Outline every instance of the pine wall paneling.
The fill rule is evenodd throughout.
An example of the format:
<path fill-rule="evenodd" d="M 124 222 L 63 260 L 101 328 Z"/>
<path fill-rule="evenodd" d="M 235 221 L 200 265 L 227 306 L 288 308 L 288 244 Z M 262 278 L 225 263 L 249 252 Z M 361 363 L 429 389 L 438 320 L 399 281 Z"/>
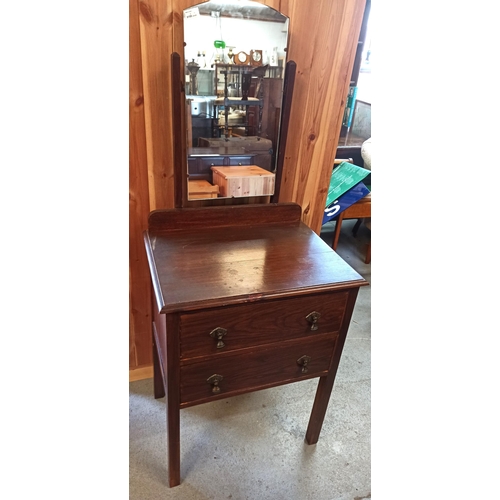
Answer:
<path fill-rule="evenodd" d="M 296 62 L 297 66 L 291 115 L 279 201 L 295 201 L 303 207 L 303 221 L 316 232 L 320 232 L 325 200 L 341 127 L 342 119 L 357 42 L 365 4 L 364 0 L 339 0 L 310 3 L 289 0 L 290 30 L 291 34 L 288 57 Z"/>
<path fill-rule="evenodd" d="M 136 0 L 131 0 L 129 10 L 129 55 L 130 59 L 129 70 L 129 251 L 129 369 L 152 364 L 151 333 L 151 290 L 146 257 L 141 233 L 147 228 L 147 219 L 150 207 L 148 179 L 144 102 L 140 45 L 139 14 L 138 10 L 139 4 Z"/>
<path fill-rule="evenodd" d="M 193 0 L 130 0 L 130 6 L 130 217 L 130 354 L 130 369 L 139 368 L 151 364 L 150 285 L 143 246 L 142 234 L 149 210 L 174 207 L 174 184 L 172 112 L 170 60 L 173 51 L 183 56 L 182 10 L 200 2 Z M 297 67 L 289 130 L 280 191 L 280 201 L 293 201 L 302 205 L 304 222 L 316 232 L 320 231 L 326 194 L 341 128 L 344 107 L 366 0 L 334 0 L 311 2 L 300 0 L 260 0 L 260 2 L 278 10 L 290 18 L 288 60 L 296 61 Z M 190 202 L 190 206 L 209 204 L 214 202 Z M 243 204 L 257 200 L 237 200 Z M 227 204 L 226 200 L 218 200 L 216 204 Z"/>

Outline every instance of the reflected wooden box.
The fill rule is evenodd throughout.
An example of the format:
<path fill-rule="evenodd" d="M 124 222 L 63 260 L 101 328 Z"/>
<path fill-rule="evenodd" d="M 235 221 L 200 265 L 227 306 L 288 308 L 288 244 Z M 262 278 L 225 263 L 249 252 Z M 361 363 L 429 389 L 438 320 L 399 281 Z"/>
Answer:
<path fill-rule="evenodd" d="M 194 199 L 217 198 L 219 191 L 219 186 L 210 184 L 207 180 L 189 180 L 188 187 L 189 199 Z"/>
<path fill-rule="evenodd" d="M 275 174 L 255 165 L 249 165 L 247 166 L 215 166 L 211 167 L 213 174 L 213 181 L 214 185 L 218 185 L 220 189 L 220 196 L 226 197 L 266 196 L 274 194 L 275 182 Z"/>
<path fill-rule="evenodd" d="M 224 137 L 218 138 L 208 138 L 200 137 L 198 140 L 198 147 L 204 147 L 219 148 L 223 147 L 240 148 L 244 148 L 245 153 L 254 156 L 254 164 L 259 166 L 269 171 L 272 169 L 273 142 L 266 138 L 251 136 L 245 137 L 229 137 L 227 141 Z"/>

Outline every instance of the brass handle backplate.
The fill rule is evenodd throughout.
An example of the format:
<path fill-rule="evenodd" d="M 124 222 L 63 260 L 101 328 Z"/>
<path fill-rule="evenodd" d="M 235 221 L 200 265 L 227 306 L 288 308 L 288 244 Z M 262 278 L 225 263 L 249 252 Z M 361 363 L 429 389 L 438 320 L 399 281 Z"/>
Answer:
<path fill-rule="evenodd" d="M 310 331 L 314 331 L 318 329 L 318 321 L 321 315 L 318 311 L 314 311 L 312 312 L 306 316 L 306 319 L 311 325 Z"/>
<path fill-rule="evenodd" d="M 213 385 L 212 392 L 215 394 L 219 393 L 220 391 L 219 383 L 223 380 L 223 376 L 218 374 L 213 374 L 207 379 L 207 383 Z"/>
<path fill-rule="evenodd" d="M 304 355 L 297 360 L 297 364 L 300 366 L 302 366 L 302 373 L 307 373 L 308 371 L 308 364 L 310 363 L 311 359 L 311 357 L 306 355 Z"/>
<path fill-rule="evenodd" d="M 218 341 L 216 347 L 219 349 L 225 347 L 225 343 L 221 340 L 227 333 L 227 329 L 221 328 L 222 327 L 218 327 L 216 328 L 210 332 L 210 336 Z"/>

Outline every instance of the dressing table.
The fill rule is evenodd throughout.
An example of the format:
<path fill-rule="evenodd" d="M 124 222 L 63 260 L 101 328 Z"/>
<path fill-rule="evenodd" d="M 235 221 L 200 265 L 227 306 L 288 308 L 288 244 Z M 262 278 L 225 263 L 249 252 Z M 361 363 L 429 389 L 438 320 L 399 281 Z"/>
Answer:
<path fill-rule="evenodd" d="M 308 444 L 317 443 L 327 408 L 359 288 L 368 283 L 333 251 L 323 240 L 301 221 L 301 207 L 295 203 L 255 204 L 157 210 L 150 213 L 144 237 L 153 289 L 154 397 L 166 397 L 169 486 L 180 485 L 180 409 L 263 389 L 319 377 L 319 382 L 305 438 Z"/>

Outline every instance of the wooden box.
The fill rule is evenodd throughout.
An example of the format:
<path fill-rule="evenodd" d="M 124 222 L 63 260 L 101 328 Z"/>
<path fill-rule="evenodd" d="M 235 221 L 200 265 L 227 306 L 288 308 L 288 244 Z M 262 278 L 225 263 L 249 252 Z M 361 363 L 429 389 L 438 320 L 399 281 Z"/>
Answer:
<path fill-rule="evenodd" d="M 217 198 L 219 191 L 219 186 L 210 184 L 207 180 L 189 180 L 188 185 L 188 199 L 196 199 Z"/>
<path fill-rule="evenodd" d="M 211 167 L 213 174 L 213 183 L 220 187 L 220 196 L 225 197 L 265 196 L 274 194 L 275 182 L 275 174 L 255 165 L 248 165 L 246 166 L 215 166 Z"/>

